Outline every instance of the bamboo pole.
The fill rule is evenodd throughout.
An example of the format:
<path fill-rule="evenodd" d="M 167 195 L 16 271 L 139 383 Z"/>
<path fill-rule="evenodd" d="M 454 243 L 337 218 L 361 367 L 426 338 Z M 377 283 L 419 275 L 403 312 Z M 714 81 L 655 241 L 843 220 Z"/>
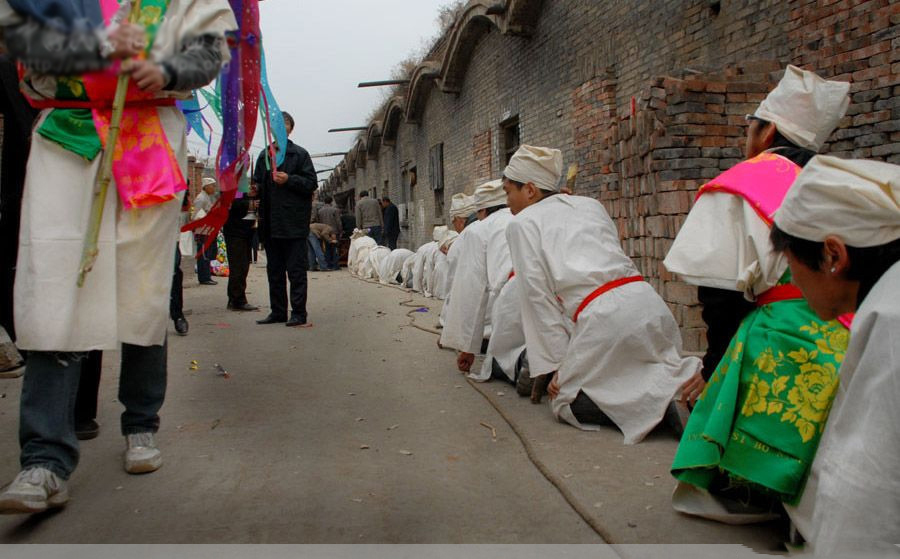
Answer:
<path fill-rule="evenodd" d="M 112 113 L 106 143 L 101 155 L 100 167 L 96 178 L 88 230 L 85 240 L 77 283 L 79 288 L 83 287 L 87 274 L 92 270 L 99 252 L 98 243 L 105 203 L 112 178 L 112 168 L 113 158 L 119 135 L 130 78 L 128 73 L 123 72 L 119 75 L 112 107 Z M 136 24 L 140 18 L 142 0 L 133 0 L 128 23 Z"/>

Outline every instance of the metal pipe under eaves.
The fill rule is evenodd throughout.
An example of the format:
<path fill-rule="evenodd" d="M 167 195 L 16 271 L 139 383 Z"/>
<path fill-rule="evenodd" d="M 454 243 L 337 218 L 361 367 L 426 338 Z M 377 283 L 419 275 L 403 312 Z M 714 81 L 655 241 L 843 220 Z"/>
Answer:
<path fill-rule="evenodd" d="M 358 84 L 358 88 L 375 87 L 387 86 L 398 85 L 405 85 L 410 83 L 410 80 L 406 79 L 400 80 L 387 80 L 366 82 L 362 82 Z"/>

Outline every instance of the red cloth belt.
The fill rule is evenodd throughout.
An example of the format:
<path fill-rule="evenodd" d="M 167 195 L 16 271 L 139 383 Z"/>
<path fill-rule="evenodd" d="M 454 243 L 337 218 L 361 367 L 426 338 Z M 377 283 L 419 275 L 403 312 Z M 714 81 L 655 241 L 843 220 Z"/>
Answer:
<path fill-rule="evenodd" d="M 573 321 L 577 323 L 580 314 L 593 300 L 605 293 L 626 284 L 643 281 L 643 277 L 639 275 L 637 276 L 626 277 L 611 281 L 599 287 L 585 298 L 579 306 L 573 317 Z"/>
<path fill-rule="evenodd" d="M 803 295 L 799 288 L 793 284 L 777 285 L 764 292 L 757 297 L 756 306 L 759 307 L 781 301 L 803 299 Z"/>
<path fill-rule="evenodd" d="M 37 100 L 25 97 L 33 108 L 40 109 L 87 109 L 110 110 L 112 107 L 112 100 L 90 101 L 65 100 L 47 99 Z M 130 100 L 126 101 L 126 107 L 131 108 L 159 106 L 175 106 L 177 99 L 169 97 L 170 98 L 161 98 L 137 100 Z"/>

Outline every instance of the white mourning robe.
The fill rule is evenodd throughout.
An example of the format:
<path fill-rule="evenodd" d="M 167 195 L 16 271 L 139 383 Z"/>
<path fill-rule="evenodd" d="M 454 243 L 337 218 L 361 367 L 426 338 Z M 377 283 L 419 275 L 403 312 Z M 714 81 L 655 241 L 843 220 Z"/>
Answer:
<path fill-rule="evenodd" d="M 401 284 L 403 288 L 411 289 L 413 284 L 413 272 L 416 259 L 416 253 L 413 253 L 404 260 L 401 271 Z"/>
<path fill-rule="evenodd" d="M 463 242 L 450 296 L 446 321 L 441 338 L 441 345 L 469 353 L 479 354 L 486 335 L 490 335 L 485 326 L 490 319 L 493 302 L 503 285 L 508 279 L 512 268 L 504 231 L 513 218 L 509 208 L 503 208 L 468 228 L 471 232 L 465 238 L 461 236 L 454 242 L 454 246 Z"/>
<path fill-rule="evenodd" d="M 466 236 L 470 234 L 470 229 L 474 223 L 465 228 L 459 235 L 450 248 L 447 253 L 447 268 L 446 293 L 440 315 L 439 322 L 442 328 L 446 325 L 446 317 L 449 307 L 450 296 L 452 291 L 453 282 L 463 245 L 459 242 Z M 486 335 L 489 336 L 490 325 L 486 323 Z"/>
<path fill-rule="evenodd" d="M 91 162 L 34 132 L 29 156 L 22 206 L 17 269 L 14 291 L 17 344 L 20 349 L 39 351 L 116 350 L 120 343 L 148 346 L 163 344 L 169 319 L 168 312 L 182 194 L 170 201 L 145 208 L 125 210 L 119 199 L 115 181 L 110 185 L 100 228 L 98 257 L 82 288 L 76 286 L 84 240 L 87 235 L 95 180 L 101 160 L 100 154 Z M 172 0 L 150 53 L 151 60 L 162 61 L 180 52 L 185 40 L 205 33 L 222 35 L 237 26 L 232 12 L 225 0 Z M 185 178 L 187 174 L 186 123 L 182 113 L 176 106 L 161 106 L 156 109 L 169 144 Z M 53 99 L 57 91 L 57 77 L 27 75 L 30 97 Z M 191 92 L 159 92 L 158 97 L 188 98 Z M 41 125 L 51 109 L 43 110 L 34 129 Z"/>
<path fill-rule="evenodd" d="M 662 418 L 668 405 L 682 386 L 700 367 L 700 359 L 681 356 L 682 341 L 678 326 L 666 305 L 650 284 L 642 281 L 626 284 L 603 294 L 584 309 L 576 323 L 572 320 L 579 305 L 595 290 L 611 281 L 638 275 L 637 269 L 621 248 L 616 227 L 599 201 L 585 197 L 564 195 L 554 195 L 524 209 L 507 228 L 507 236 L 520 294 L 522 318 L 532 376 L 559 372 L 560 395 L 550 403 L 556 416 L 584 430 L 595 427 L 580 424 L 570 410 L 570 404 L 581 390 L 623 431 L 625 444 L 638 443 Z"/>
<path fill-rule="evenodd" d="M 370 250 L 366 261 L 362 266 L 360 276 L 363 279 L 380 281 L 379 271 L 381 266 L 382 261 L 386 259 L 390 255 L 391 251 L 388 247 L 380 246 L 375 246 Z"/>
<path fill-rule="evenodd" d="M 500 368 L 511 382 L 516 382 L 515 369 L 520 357 L 525 350 L 526 344 L 522 321 L 521 308 L 521 299 L 516 278 L 513 277 L 503 285 L 492 306 L 491 323 L 491 335 L 482 369 L 478 375 L 470 375 L 474 380 L 483 381 L 490 379 L 493 370 L 492 364 L 495 359 Z"/>
<path fill-rule="evenodd" d="M 437 299 L 444 300 L 447 298 L 449 281 L 449 260 L 448 255 L 439 250 L 435 253 L 434 260 L 434 268 L 432 276 L 432 296 Z"/>
<path fill-rule="evenodd" d="M 369 251 L 378 244 L 370 237 L 364 235 L 352 240 L 348 256 L 348 269 L 351 275 L 358 276 L 361 262 L 367 259 Z"/>
<path fill-rule="evenodd" d="M 798 507 L 785 507 L 798 529 L 811 544 L 815 553 L 858 550 L 891 549 L 885 543 L 900 544 L 900 419 L 900 280 L 900 263 L 895 263 L 881 278 L 867 295 L 855 316 L 850 331 L 850 340 L 840 371 L 840 383 L 804 494 Z"/>
<path fill-rule="evenodd" d="M 401 274 L 404 262 L 410 257 L 415 254 L 411 251 L 403 248 L 392 251 L 387 257 L 382 260 L 379 272 L 379 281 L 383 284 L 395 285 L 399 284 L 398 277 Z"/>
<path fill-rule="evenodd" d="M 427 255 L 437 248 L 438 242 L 432 241 L 419 247 L 415 254 L 415 260 L 413 266 L 413 284 L 412 289 L 417 292 L 425 294 L 425 277 L 426 261 Z"/>
<path fill-rule="evenodd" d="M 440 254 L 440 243 L 436 241 L 433 246 L 426 251 L 424 256 L 422 278 L 423 276 L 422 292 L 425 297 L 430 298 L 433 296 L 434 284 L 434 270 L 436 254 Z"/>
<path fill-rule="evenodd" d="M 666 269 L 681 276 L 686 282 L 696 285 L 743 292 L 747 300 L 754 301 L 758 295 L 777 284 L 787 268 L 787 259 L 781 252 L 775 252 L 769 240 L 770 228 L 744 198 L 727 192 L 710 192 L 699 197 L 687 217 L 664 261 Z"/>

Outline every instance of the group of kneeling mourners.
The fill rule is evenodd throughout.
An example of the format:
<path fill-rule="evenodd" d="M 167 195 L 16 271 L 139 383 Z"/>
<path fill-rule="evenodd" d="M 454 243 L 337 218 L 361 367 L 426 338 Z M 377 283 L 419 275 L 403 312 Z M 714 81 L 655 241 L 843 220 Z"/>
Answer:
<path fill-rule="evenodd" d="M 472 379 L 508 381 L 537 401 L 546 390 L 555 416 L 580 429 L 618 428 L 627 444 L 636 444 L 660 424 L 673 426 L 682 438 L 670 470 L 678 482 L 672 504 L 681 512 L 733 524 L 766 521 L 787 513 L 794 542 L 806 540 L 815 553 L 900 544 L 900 165 L 816 155 L 848 110 L 850 84 L 827 80 L 790 65 L 780 83 L 748 118 L 746 160 L 705 184 L 664 262 L 667 269 L 699 288 L 711 341 L 707 359 L 683 355 L 681 333 L 670 309 L 622 249 L 617 229 L 599 200 L 561 192 L 562 154 L 554 149 L 521 145 L 499 179 L 478 186 L 473 196 L 455 195 L 451 207 L 452 228 L 435 227 L 434 240 L 415 251 L 382 248 L 360 231 L 351 245 L 350 272 L 443 299 L 440 347 L 457 350 L 457 367 Z M 473 370 L 475 355 L 484 353 L 483 365 Z"/>

